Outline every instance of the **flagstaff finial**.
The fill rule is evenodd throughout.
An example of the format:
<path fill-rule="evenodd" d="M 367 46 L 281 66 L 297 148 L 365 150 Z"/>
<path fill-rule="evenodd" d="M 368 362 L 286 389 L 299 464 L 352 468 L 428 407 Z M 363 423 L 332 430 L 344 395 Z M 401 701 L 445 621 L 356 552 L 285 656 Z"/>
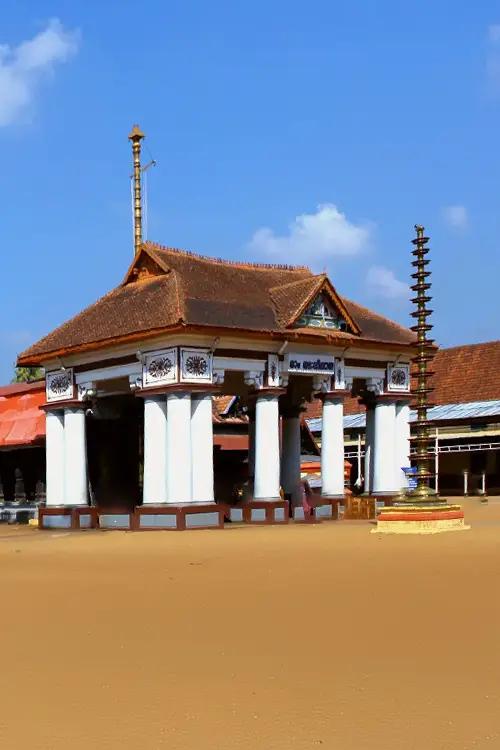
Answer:
<path fill-rule="evenodd" d="M 137 256 L 142 242 L 142 207 L 141 184 L 141 163 L 140 159 L 141 149 L 141 142 L 144 137 L 144 134 L 136 123 L 132 128 L 128 138 L 132 142 L 133 158 L 133 200 L 134 222 L 134 251 Z"/>

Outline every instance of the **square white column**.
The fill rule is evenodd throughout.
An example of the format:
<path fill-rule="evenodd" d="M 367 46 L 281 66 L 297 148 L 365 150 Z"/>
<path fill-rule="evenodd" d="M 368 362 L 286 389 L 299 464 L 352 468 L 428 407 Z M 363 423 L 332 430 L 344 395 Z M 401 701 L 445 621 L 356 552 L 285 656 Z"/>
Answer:
<path fill-rule="evenodd" d="M 285 493 L 290 495 L 293 504 L 298 504 L 301 499 L 301 437 L 300 412 L 298 409 L 282 415 L 282 445 L 281 468 L 281 484 Z"/>
<path fill-rule="evenodd" d="M 60 506 L 64 504 L 64 483 L 65 479 L 64 458 L 64 412 L 61 408 L 57 410 L 49 410 L 46 414 L 46 502 L 47 506 Z"/>
<path fill-rule="evenodd" d="M 374 432 L 374 422 L 375 416 L 374 407 L 370 405 L 366 405 L 365 445 L 364 472 L 364 491 L 366 494 L 370 494 L 373 484 L 373 454 Z"/>
<path fill-rule="evenodd" d="M 64 473 L 65 478 L 64 485 L 64 505 L 73 506 L 88 505 L 88 484 L 86 438 L 86 424 L 85 407 L 83 406 L 67 407 L 64 410 Z"/>
<path fill-rule="evenodd" d="M 392 400 L 387 400 L 383 397 L 378 397 L 375 406 L 373 454 L 372 458 L 373 464 L 373 485 L 370 491 L 374 494 L 388 495 L 395 494 L 399 491 L 396 467 L 396 403 Z"/>
<path fill-rule="evenodd" d="M 192 394 L 191 399 L 191 461 L 192 483 L 192 503 L 214 503 L 213 435 L 212 394 Z"/>
<path fill-rule="evenodd" d="M 143 479 L 143 505 L 150 504 L 154 505 L 167 503 L 167 407 L 166 396 L 162 394 L 144 398 L 144 456 Z"/>
<path fill-rule="evenodd" d="M 176 391 L 167 394 L 167 502 L 173 504 L 192 503 L 192 465 L 191 442 L 191 394 L 187 392 L 180 392 Z"/>
<path fill-rule="evenodd" d="M 280 450 L 279 427 L 279 395 L 266 390 L 265 394 L 257 394 L 256 403 L 255 432 L 255 461 L 254 500 L 280 500 Z"/>
<path fill-rule="evenodd" d="M 248 477 L 251 483 L 254 479 L 255 469 L 255 412 L 252 408 L 248 413 L 249 422 L 248 423 Z"/>
<path fill-rule="evenodd" d="M 404 472 L 402 471 L 402 467 L 410 467 L 410 408 L 408 400 L 396 403 L 396 472 L 398 484 L 398 489 L 406 489 L 408 485 L 407 478 Z"/>
<path fill-rule="evenodd" d="M 321 493 L 323 497 L 344 498 L 344 443 L 343 420 L 343 396 L 328 393 L 323 396 L 321 458 L 321 471 L 322 489 Z"/>

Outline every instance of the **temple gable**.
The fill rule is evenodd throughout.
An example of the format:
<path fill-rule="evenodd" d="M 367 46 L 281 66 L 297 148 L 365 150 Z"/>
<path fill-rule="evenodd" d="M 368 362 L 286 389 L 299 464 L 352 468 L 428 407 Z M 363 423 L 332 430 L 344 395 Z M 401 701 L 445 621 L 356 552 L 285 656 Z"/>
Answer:
<path fill-rule="evenodd" d="M 295 322 L 293 327 L 304 327 L 327 328 L 345 331 L 349 330 L 348 323 L 340 312 L 324 292 L 320 292 L 308 305 L 303 311 Z"/>

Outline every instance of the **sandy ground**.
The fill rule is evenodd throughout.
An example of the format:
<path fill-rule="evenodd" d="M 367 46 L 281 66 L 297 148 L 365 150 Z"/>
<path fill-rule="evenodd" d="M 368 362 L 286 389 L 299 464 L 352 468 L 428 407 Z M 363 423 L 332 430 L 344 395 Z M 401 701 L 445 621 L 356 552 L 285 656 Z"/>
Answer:
<path fill-rule="evenodd" d="M 61 750 L 191 748 L 206 750 L 315 748 L 409 750 L 500 748 L 500 499 L 485 505 L 471 499 L 465 505 L 472 531 L 425 537 L 370 536 L 368 523 L 324 523 L 318 526 L 248 527 L 214 531 L 130 533 L 122 532 L 40 532 L 33 529 L 0 527 L 1 654 L 0 659 L 0 747 L 4 750 Z"/>

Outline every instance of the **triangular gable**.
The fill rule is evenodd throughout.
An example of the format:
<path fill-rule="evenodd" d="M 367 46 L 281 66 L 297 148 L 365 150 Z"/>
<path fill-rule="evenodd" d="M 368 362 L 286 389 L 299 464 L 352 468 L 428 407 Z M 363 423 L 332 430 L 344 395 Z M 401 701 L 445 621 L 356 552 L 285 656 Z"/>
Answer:
<path fill-rule="evenodd" d="M 349 313 L 346 307 L 326 275 L 322 274 L 306 281 L 310 283 L 299 282 L 271 290 L 276 302 L 279 297 L 274 293 L 279 291 L 279 296 L 284 298 L 300 297 L 298 301 L 293 307 L 286 319 L 282 319 L 282 324 L 287 328 L 293 327 L 308 328 L 327 328 L 340 330 L 359 335 L 360 328 Z M 290 288 L 294 286 L 294 291 Z"/>
<path fill-rule="evenodd" d="M 161 257 L 156 253 L 147 245 L 142 245 L 137 255 L 132 262 L 128 269 L 122 284 L 123 285 L 134 282 L 146 280 L 155 276 L 165 275 L 170 270 Z"/>

